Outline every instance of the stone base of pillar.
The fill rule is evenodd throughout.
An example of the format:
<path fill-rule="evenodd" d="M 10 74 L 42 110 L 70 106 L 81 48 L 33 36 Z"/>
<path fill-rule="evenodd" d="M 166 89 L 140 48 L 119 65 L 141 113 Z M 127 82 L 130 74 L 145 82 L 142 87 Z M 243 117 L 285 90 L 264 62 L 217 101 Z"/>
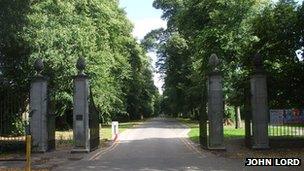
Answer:
<path fill-rule="evenodd" d="M 32 153 L 38 153 L 36 154 L 46 153 L 52 150 L 46 150 L 48 149 L 42 150 L 37 148 L 37 147 L 34 146 L 30 148 L 33 148 L 31 149 Z"/>
<path fill-rule="evenodd" d="M 265 145 L 254 145 L 253 144 L 252 149 L 259 150 L 265 150 L 270 149 L 269 145 L 267 144 L 263 144 Z"/>
<path fill-rule="evenodd" d="M 88 149 L 79 149 L 75 148 L 71 150 L 71 153 L 88 153 L 91 151 Z"/>
<path fill-rule="evenodd" d="M 221 151 L 226 151 L 226 147 L 224 146 L 218 146 L 216 147 L 208 147 L 208 150 Z"/>

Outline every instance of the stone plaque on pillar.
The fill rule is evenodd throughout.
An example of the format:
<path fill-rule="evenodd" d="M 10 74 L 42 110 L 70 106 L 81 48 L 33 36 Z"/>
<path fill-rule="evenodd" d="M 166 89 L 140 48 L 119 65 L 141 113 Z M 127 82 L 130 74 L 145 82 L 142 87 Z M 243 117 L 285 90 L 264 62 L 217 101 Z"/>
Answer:
<path fill-rule="evenodd" d="M 268 111 L 267 90 L 266 75 L 264 70 L 263 68 L 263 64 L 261 56 L 257 53 L 254 58 L 254 73 L 251 77 L 250 81 L 251 89 L 251 99 L 252 121 L 252 127 L 253 135 L 252 148 L 257 149 L 265 149 L 269 148 L 268 126 Z"/>
<path fill-rule="evenodd" d="M 38 74 L 34 78 L 31 83 L 30 96 L 30 132 L 32 136 L 32 144 L 34 152 L 45 152 L 54 148 L 55 148 L 55 139 L 54 120 L 50 117 L 49 104 L 48 88 L 47 79 L 40 74 L 43 69 L 43 61 L 39 59 L 35 61 L 35 68 Z"/>
<path fill-rule="evenodd" d="M 224 144 L 223 127 L 223 120 L 224 112 L 222 83 L 222 76 L 218 69 L 219 61 L 218 57 L 214 54 L 212 54 L 209 60 L 209 64 L 213 70 L 209 73 L 208 78 L 208 109 L 209 131 L 209 140 L 208 149 L 221 150 L 225 150 Z"/>

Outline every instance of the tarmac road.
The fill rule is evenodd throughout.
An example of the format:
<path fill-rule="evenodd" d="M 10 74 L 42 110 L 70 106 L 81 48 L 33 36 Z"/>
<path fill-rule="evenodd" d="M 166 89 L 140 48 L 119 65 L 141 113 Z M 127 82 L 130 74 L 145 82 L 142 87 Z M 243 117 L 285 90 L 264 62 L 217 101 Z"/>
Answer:
<path fill-rule="evenodd" d="M 276 170 L 279 168 L 267 167 L 269 168 L 244 167 L 244 161 L 224 158 L 215 155 L 207 151 L 200 150 L 192 143 L 187 138 L 188 128 L 173 119 L 156 118 L 148 121 L 136 128 L 127 130 L 119 136 L 119 140 L 108 149 L 95 152 L 84 159 L 79 161 L 75 161 L 63 166 L 58 167 L 53 170 L 89 170 L 112 171 L 193 171 L 197 171 L 212 170 L 216 171 L 223 170 L 230 170 L 234 171 L 243 170 Z M 282 170 L 283 168 L 278 169 Z"/>

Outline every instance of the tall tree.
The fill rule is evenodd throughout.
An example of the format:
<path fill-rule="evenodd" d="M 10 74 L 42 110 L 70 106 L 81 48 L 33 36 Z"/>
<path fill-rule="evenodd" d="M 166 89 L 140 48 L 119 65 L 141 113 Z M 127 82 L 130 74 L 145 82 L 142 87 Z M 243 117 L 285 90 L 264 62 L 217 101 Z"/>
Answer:
<path fill-rule="evenodd" d="M 226 102 L 226 106 L 233 106 L 237 107 L 243 105 L 243 99 L 248 95 L 243 92 L 248 91 L 248 84 L 249 76 L 252 71 L 251 66 L 251 56 L 258 52 L 264 57 L 266 70 L 269 74 L 268 78 L 269 98 L 271 107 L 297 107 L 304 105 L 301 99 L 303 86 L 301 83 L 303 80 L 299 73 L 303 73 L 303 65 L 296 61 L 294 51 L 299 48 L 298 40 L 303 36 L 303 6 L 299 5 L 293 0 L 282 0 L 276 3 L 272 3 L 267 0 L 230 0 L 226 1 L 200 0 L 191 1 L 181 0 L 177 1 L 165 0 L 154 0 L 154 7 L 163 10 L 163 18 L 168 21 L 168 30 L 156 30 L 147 35 L 143 43 L 149 45 L 157 49 L 158 54 L 161 66 L 170 66 L 170 72 L 181 72 L 180 65 L 173 65 L 171 64 L 179 61 L 179 54 L 173 53 L 169 55 L 172 49 L 171 47 L 175 47 L 174 52 L 182 51 L 184 46 L 180 47 L 178 41 L 172 45 L 171 39 L 177 34 L 182 37 L 188 48 L 186 53 L 183 54 L 183 64 L 186 65 L 190 72 L 185 71 L 180 74 L 187 76 L 191 79 L 185 80 L 181 80 L 180 84 L 170 84 L 170 80 L 177 80 L 177 74 L 169 74 L 165 72 L 165 91 L 169 92 L 165 98 L 167 106 L 171 105 L 181 113 L 180 104 L 189 111 L 194 108 L 199 108 L 200 102 L 197 103 L 193 102 L 206 97 L 202 90 L 206 90 L 205 83 L 208 71 L 208 58 L 212 53 L 216 53 L 221 59 L 221 69 L 224 74 L 224 89 Z M 187 85 L 183 88 L 187 98 L 186 102 L 179 103 L 179 108 L 174 107 L 182 98 L 176 96 L 175 90 L 181 85 Z M 227 117 L 235 112 L 230 113 L 227 109 Z M 205 109 L 204 104 L 201 109 Z"/>
<path fill-rule="evenodd" d="M 74 0 L 68 1 L 56 0 L 34 1 L 14 1 L 4 0 L 0 2 L 0 22 L 1 26 L 0 35 L 0 53 L 1 59 L 6 67 L 2 69 L 4 76 L 20 86 L 28 87 L 30 78 L 34 74 L 32 66 L 35 59 L 40 58 L 44 60 L 46 68 L 43 74 L 50 78 L 51 99 L 56 102 L 56 115 L 63 115 L 72 108 L 72 81 L 71 76 L 76 74 L 75 64 L 77 59 L 82 56 L 86 58 L 88 65 L 86 72 L 90 77 L 92 90 L 96 104 L 102 110 L 102 117 L 106 120 L 113 118 L 117 115 L 126 114 L 130 105 L 127 97 L 133 92 L 129 91 L 132 82 L 139 82 L 142 84 L 135 84 L 144 92 L 148 91 L 149 98 L 143 97 L 140 91 L 136 98 L 145 102 L 146 106 L 149 110 L 153 110 L 153 98 L 156 92 L 145 84 L 151 83 L 152 79 L 147 74 L 150 64 L 142 48 L 131 35 L 133 26 L 126 16 L 125 12 L 119 8 L 117 0 Z M 133 62 L 138 62 L 138 66 Z"/>
<path fill-rule="evenodd" d="M 202 96 L 202 89 L 206 89 L 205 82 L 208 70 L 207 60 L 212 53 L 216 53 L 221 58 L 222 68 L 226 77 L 231 77 L 239 73 L 244 73 L 239 71 L 242 65 L 239 62 L 245 55 L 243 50 L 247 48 L 254 42 L 258 41 L 258 38 L 252 34 L 251 25 L 251 21 L 268 1 L 258 1 L 254 0 L 246 1 L 239 0 L 219 1 L 204 0 L 186 1 L 154 0 L 154 7 L 163 10 L 163 18 L 168 21 L 168 29 L 161 33 L 155 31 L 148 34 L 144 43 L 149 43 L 158 49 L 159 56 L 163 66 L 171 66 L 168 62 L 170 58 L 174 60 L 178 61 L 178 54 L 167 55 L 171 52 L 171 47 L 165 45 L 170 43 L 172 37 L 177 33 L 183 38 L 185 43 L 188 48 L 186 53 L 182 54 L 183 58 L 182 65 L 186 66 L 187 70 L 182 70 L 181 75 L 188 78 L 181 81 L 182 91 L 186 93 L 182 96 L 188 99 L 178 105 L 190 112 L 193 109 L 199 109 Z M 169 86 L 169 80 L 177 80 L 177 75 L 165 75 L 165 87 L 172 92 L 168 99 L 172 98 L 171 102 L 167 103 L 172 104 L 181 99 L 175 95 L 174 89 L 178 88 L 179 84 Z M 234 94 L 236 90 L 232 90 L 231 82 L 225 82 L 225 94 Z M 172 66 L 171 72 L 180 73 L 179 66 Z M 156 43 L 161 44 L 157 46 L 151 43 L 152 38 L 157 39 Z M 175 42 L 176 48 L 173 52 L 177 52 L 179 42 Z M 185 113 L 183 110 L 173 107 L 181 112 Z M 161 36 L 152 36 L 154 33 Z M 163 37 L 167 38 L 163 42 Z M 183 50 L 183 47 L 178 50 Z"/>

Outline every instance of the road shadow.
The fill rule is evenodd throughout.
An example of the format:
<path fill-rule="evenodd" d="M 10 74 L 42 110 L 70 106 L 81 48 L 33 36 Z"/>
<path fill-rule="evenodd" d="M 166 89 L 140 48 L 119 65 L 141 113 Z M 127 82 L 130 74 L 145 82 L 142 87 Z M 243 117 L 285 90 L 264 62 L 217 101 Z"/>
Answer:
<path fill-rule="evenodd" d="M 149 138 L 145 139 L 128 141 L 130 140 L 120 141 L 117 147 L 99 156 L 94 160 L 91 161 L 87 160 L 83 160 L 71 163 L 63 167 L 56 168 L 55 170 L 103 170 L 110 171 L 114 170 L 131 171 L 137 171 L 135 170 L 143 171 L 150 170 L 148 171 L 179 170 L 191 170 L 195 171 L 208 170 L 223 170 L 227 169 L 234 170 L 242 167 L 242 161 L 227 159 L 208 153 L 199 153 L 189 144 L 182 138 Z"/>
<path fill-rule="evenodd" d="M 91 170 L 114 171 L 162 171 L 166 170 L 171 171 L 193 171 L 230 170 L 234 171 L 243 170 L 276 170 L 274 171 L 281 170 L 295 171 L 302 170 L 304 166 L 298 167 L 245 167 L 244 164 L 246 157 L 251 157 L 250 152 L 242 158 L 229 158 L 207 150 L 201 149 L 198 151 L 192 146 L 186 143 L 183 138 L 151 138 L 147 139 L 128 141 L 120 141 L 116 148 L 112 149 L 107 153 L 105 153 L 93 160 L 83 160 L 71 163 L 63 167 L 56 168 L 53 170 Z M 226 151 L 221 153 L 227 153 Z"/>

